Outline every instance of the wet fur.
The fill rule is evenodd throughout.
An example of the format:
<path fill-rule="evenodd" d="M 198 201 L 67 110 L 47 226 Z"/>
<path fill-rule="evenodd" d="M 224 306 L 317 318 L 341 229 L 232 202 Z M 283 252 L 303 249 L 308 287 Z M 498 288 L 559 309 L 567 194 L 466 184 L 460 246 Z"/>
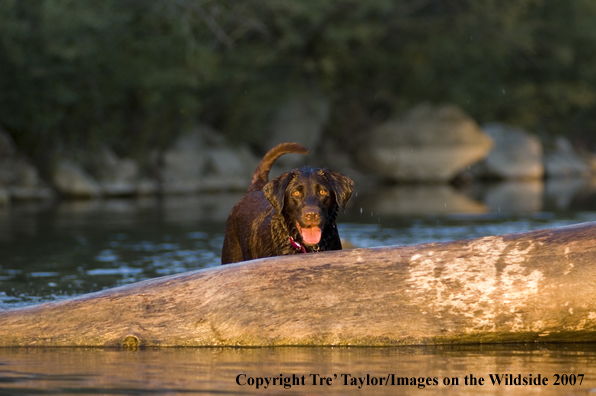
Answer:
<path fill-rule="evenodd" d="M 268 152 L 259 165 L 245 196 L 233 207 L 227 221 L 222 254 L 222 264 L 231 263 L 258 258 L 302 253 L 290 244 L 290 237 L 305 247 L 306 251 L 310 252 L 342 249 L 341 243 L 335 222 L 338 210 L 343 209 L 351 196 L 354 184 L 352 180 L 334 171 L 310 167 L 304 167 L 287 172 L 268 182 L 268 174 L 272 164 L 280 156 L 286 153 L 307 153 L 306 148 L 296 143 L 282 143 Z M 305 223 L 304 210 L 318 213 L 322 239 L 315 245 L 305 244 L 296 225 L 297 221 Z M 293 196 L 291 192 L 301 189 L 304 193 L 302 197 Z M 323 189 L 329 194 L 322 196 L 317 193 Z"/>

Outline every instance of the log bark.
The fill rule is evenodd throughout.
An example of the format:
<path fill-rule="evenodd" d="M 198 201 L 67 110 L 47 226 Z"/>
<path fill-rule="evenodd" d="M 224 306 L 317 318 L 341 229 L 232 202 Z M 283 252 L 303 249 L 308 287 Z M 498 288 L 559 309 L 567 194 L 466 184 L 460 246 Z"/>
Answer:
<path fill-rule="evenodd" d="M 0 312 L 0 346 L 211 346 L 332 345 L 393 345 L 416 344 L 596 341 L 596 223 L 586 223 L 573 226 L 453 242 L 339 251 L 269 258 L 164 277 L 81 296 L 73 299 L 14 310 Z"/>

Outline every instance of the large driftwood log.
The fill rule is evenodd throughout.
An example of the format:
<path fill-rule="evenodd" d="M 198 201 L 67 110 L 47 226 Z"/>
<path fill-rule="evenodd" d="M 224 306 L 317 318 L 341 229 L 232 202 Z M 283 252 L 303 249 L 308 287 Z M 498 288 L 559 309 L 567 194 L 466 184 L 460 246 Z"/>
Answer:
<path fill-rule="evenodd" d="M 154 279 L 62 301 L 0 313 L 0 346 L 195 346 L 218 345 L 258 346 L 273 345 L 389 345 L 496 342 L 573 341 L 596 341 L 596 222 L 567 227 L 461 241 L 410 246 L 351 250 L 270 258 Z"/>

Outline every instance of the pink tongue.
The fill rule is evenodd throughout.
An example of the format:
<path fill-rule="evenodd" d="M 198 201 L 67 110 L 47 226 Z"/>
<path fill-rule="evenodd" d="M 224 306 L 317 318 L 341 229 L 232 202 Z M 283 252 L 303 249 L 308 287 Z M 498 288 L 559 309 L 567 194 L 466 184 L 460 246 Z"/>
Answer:
<path fill-rule="evenodd" d="M 301 234 L 303 240 L 306 244 L 313 245 L 319 243 L 319 242 L 321 238 L 321 229 L 318 227 L 314 227 L 304 228 L 298 227 Z"/>

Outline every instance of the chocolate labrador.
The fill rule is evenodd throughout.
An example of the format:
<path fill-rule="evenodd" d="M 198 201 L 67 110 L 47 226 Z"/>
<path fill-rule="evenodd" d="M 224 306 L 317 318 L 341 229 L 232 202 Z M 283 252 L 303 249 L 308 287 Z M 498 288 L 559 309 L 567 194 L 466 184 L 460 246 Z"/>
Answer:
<path fill-rule="evenodd" d="M 344 209 L 352 194 L 354 184 L 351 179 L 334 171 L 307 166 L 289 171 L 268 182 L 268 176 L 272 165 L 282 154 L 293 153 L 306 154 L 309 150 L 297 143 L 282 143 L 267 152 L 255 171 L 250 185 L 246 193 L 232 209 L 227 221 L 222 252 L 222 264 L 231 263 L 265 257 L 332 250 L 341 250 L 342 247 L 335 220 L 339 209 Z"/>

